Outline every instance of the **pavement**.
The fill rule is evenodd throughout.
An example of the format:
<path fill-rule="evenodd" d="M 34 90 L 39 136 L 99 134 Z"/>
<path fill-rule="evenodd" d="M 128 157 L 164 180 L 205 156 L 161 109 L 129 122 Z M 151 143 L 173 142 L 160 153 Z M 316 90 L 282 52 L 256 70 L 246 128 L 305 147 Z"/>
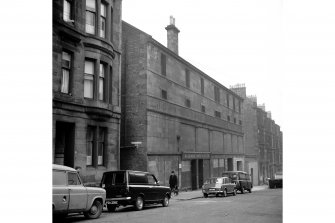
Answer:
<path fill-rule="evenodd" d="M 204 197 L 203 196 L 202 191 L 200 188 L 199 190 L 185 191 L 180 191 L 178 195 L 176 196 L 174 196 L 170 199 L 182 201 L 183 200 L 190 200 L 200 198 Z M 257 191 L 259 191 L 264 190 L 268 188 L 268 185 L 262 185 L 260 186 L 253 186 L 252 191 L 252 192 Z"/>

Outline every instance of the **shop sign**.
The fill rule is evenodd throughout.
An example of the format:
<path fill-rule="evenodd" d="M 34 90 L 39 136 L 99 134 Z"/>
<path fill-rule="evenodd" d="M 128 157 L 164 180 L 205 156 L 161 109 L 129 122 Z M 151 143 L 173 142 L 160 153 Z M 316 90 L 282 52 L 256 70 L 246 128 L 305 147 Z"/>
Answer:
<path fill-rule="evenodd" d="M 182 158 L 183 160 L 196 159 L 210 159 L 210 153 L 184 153 L 182 154 Z"/>

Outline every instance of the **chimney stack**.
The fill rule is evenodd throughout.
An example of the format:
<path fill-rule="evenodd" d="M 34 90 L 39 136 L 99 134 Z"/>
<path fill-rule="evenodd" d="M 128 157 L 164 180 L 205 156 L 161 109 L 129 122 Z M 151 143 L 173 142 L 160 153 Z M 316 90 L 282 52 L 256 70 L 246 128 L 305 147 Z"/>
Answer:
<path fill-rule="evenodd" d="M 171 50 L 175 53 L 178 54 L 178 34 L 180 31 L 175 25 L 175 17 L 174 19 L 171 15 L 170 18 L 170 24 L 166 27 L 165 28 L 167 31 L 167 48 Z"/>

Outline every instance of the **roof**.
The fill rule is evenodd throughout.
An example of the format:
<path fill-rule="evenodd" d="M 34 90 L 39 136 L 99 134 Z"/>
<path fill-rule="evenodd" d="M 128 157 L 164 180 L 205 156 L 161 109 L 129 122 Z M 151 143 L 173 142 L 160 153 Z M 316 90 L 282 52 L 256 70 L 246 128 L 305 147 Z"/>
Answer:
<path fill-rule="evenodd" d="M 62 170 L 67 171 L 77 171 L 75 169 L 67 166 L 55 164 L 53 164 L 53 168 L 52 169 Z"/>
<path fill-rule="evenodd" d="M 222 173 L 246 173 L 247 175 L 247 172 L 243 171 L 225 171 Z"/>

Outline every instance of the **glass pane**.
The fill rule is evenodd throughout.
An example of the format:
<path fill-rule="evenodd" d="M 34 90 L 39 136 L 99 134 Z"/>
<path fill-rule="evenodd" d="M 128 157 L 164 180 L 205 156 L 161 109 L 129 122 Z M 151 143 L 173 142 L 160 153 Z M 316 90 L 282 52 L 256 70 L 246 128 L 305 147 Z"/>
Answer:
<path fill-rule="evenodd" d="M 53 185 L 66 185 L 66 173 L 63 171 L 55 171 L 54 169 L 53 174 Z"/>
<path fill-rule="evenodd" d="M 105 37 L 105 18 L 104 20 L 102 16 L 101 18 L 100 31 L 100 37 L 104 37 L 103 38 Z"/>
<path fill-rule="evenodd" d="M 85 72 L 84 70 L 85 74 L 94 74 L 94 62 L 92 61 L 85 61 Z"/>
<path fill-rule="evenodd" d="M 62 60 L 71 61 L 71 55 L 68 53 L 63 51 L 62 54 Z"/>
<path fill-rule="evenodd" d="M 63 13 L 63 18 L 65 21 L 69 21 L 71 18 L 71 5 L 69 1 L 65 0 L 64 0 Z"/>
<path fill-rule="evenodd" d="M 62 93 L 69 93 L 69 70 L 65 69 L 61 70 L 64 71 L 61 73 L 63 73 L 62 77 L 61 90 Z"/>
<path fill-rule="evenodd" d="M 86 79 L 86 78 L 85 76 L 84 85 L 84 97 L 89 98 L 93 98 L 93 81 L 91 80 Z"/>
<path fill-rule="evenodd" d="M 96 5 L 95 0 L 86 0 L 86 8 L 92 11 L 95 11 Z"/>
<path fill-rule="evenodd" d="M 104 77 L 105 75 L 105 66 L 102 64 L 100 64 L 100 77 Z"/>
<path fill-rule="evenodd" d="M 103 157 L 102 156 L 98 156 L 98 165 L 103 165 Z"/>
<path fill-rule="evenodd" d="M 92 156 L 87 156 L 86 165 L 92 165 Z"/>
<path fill-rule="evenodd" d="M 78 175 L 77 173 L 73 173 L 69 172 L 68 175 L 68 185 L 79 185 L 80 183 L 78 176 Z"/>
<path fill-rule="evenodd" d="M 105 79 L 101 78 L 99 80 L 99 100 L 103 100 L 104 98 L 104 80 Z"/>
<path fill-rule="evenodd" d="M 95 34 L 95 13 L 94 13 L 87 11 L 86 12 L 86 32 L 88 33 Z"/>
<path fill-rule="evenodd" d="M 125 173 L 115 173 L 115 185 L 117 185 L 124 184 L 125 182 Z"/>
<path fill-rule="evenodd" d="M 101 4 L 101 16 L 106 17 L 106 6 L 103 4 Z"/>

